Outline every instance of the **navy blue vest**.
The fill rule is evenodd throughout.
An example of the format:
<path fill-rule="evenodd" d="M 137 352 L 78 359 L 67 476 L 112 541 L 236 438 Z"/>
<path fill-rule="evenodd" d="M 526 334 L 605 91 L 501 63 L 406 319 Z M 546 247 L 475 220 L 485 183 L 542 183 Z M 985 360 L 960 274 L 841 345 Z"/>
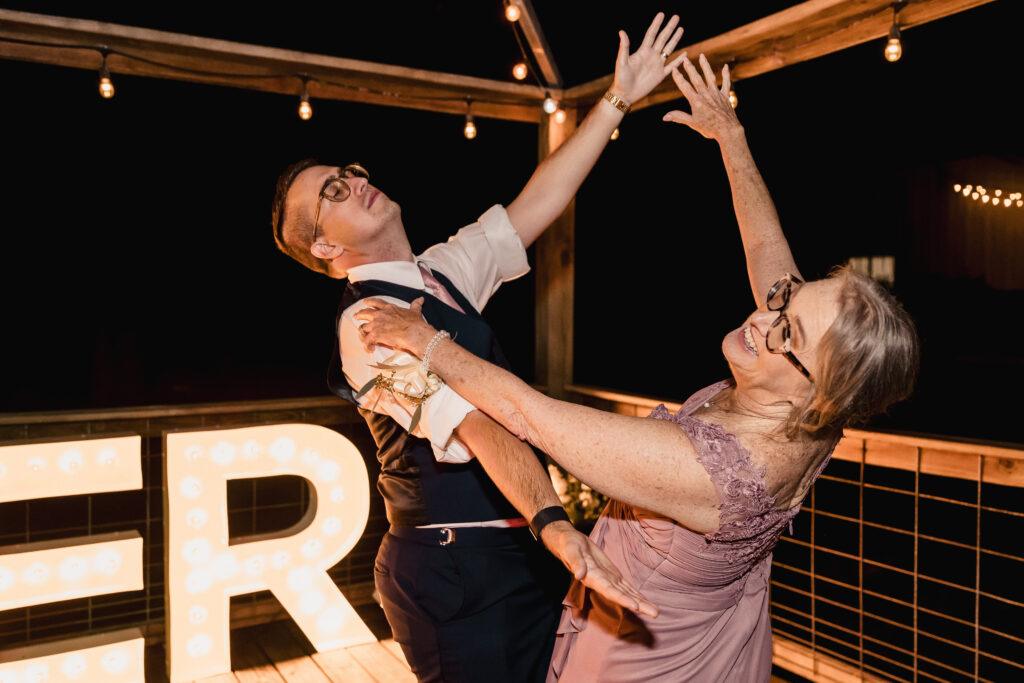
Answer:
<path fill-rule="evenodd" d="M 377 457 L 381 466 L 378 488 L 384 499 L 389 522 L 396 526 L 415 526 L 444 523 L 471 522 L 519 517 L 519 513 L 501 494 L 475 458 L 466 465 L 436 462 L 429 440 L 409 435 L 392 417 L 360 408 L 378 447 Z M 475 355 L 507 368 L 507 363 L 488 324 L 442 273 L 433 273 L 466 313 L 455 310 L 427 292 L 379 280 L 368 280 L 349 284 L 342 297 L 335 330 L 344 310 L 361 299 L 374 296 L 390 296 L 410 303 L 418 297 L 424 297 L 423 316 L 434 328 L 447 330 L 455 341 Z M 328 373 L 328 385 L 335 394 L 355 403 L 354 393 L 343 374 L 337 341 Z"/>

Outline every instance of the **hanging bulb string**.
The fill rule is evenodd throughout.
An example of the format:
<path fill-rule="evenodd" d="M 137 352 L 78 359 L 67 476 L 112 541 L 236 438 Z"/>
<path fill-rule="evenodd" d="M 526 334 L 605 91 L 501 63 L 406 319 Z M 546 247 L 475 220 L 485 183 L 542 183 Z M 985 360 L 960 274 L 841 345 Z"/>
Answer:
<path fill-rule="evenodd" d="M 185 74 L 242 80 L 274 80 L 291 78 L 302 79 L 304 74 L 292 72 L 286 72 L 251 74 L 206 70 L 180 66 L 140 56 L 118 49 L 96 44 L 84 44 L 54 43 L 11 38 L 1 38 L 0 43 L 11 43 L 39 47 L 57 48 L 95 51 L 102 56 L 105 51 L 108 56 L 116 55 L 121 58 L 163 68 Z M 359 93 L 424 102 L 465 102 L 465 95 L 439 96 L 412 95 L 396 91 L 376 89 L 353 85 L 306 75 L 308 82 L 329 86 L 353 93 Z M 474 97 L 475 102 L 500 105 L 523 105 L 523 101 L 518 99 L 486 97 Z"/>

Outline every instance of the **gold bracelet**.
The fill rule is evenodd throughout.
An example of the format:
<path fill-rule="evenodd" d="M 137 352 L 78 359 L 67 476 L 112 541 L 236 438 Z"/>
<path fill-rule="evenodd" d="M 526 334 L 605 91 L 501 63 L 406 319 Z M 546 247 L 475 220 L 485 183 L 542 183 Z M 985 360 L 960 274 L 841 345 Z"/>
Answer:
<path fill-rule="evenodd" d="M 621 98 L 608 91 L 604 95 L 604 99 L 610 103 L 624 114 L 628 114 L 631 109 L 631 105 Z"/>

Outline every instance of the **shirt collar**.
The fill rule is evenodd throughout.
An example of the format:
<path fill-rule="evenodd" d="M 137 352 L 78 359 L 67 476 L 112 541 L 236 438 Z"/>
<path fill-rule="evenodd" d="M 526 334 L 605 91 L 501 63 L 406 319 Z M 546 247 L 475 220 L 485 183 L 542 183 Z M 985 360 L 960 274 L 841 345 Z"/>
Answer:
<path fill-rule="evenodd" d="M 395 261 L 370 263 L 353 267 L 348 270 L 348 278 L 350 282 L 354 283 L 366 280 L 380 280 L 423 291 L 427 291 L 418 264 L 410 261 Z"/>

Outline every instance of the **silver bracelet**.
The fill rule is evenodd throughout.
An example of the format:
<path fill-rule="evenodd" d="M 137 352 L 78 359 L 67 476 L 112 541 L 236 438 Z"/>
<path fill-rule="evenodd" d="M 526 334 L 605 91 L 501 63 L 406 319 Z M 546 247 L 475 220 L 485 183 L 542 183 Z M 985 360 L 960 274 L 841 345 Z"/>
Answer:
<path fill-rule="evenodd" d="M 444 330 L 439 330 L 434 336 L 425 349 L 423 357 L 420 363 L 420 367 L 425 377 L 429 371 L 430 358 L 437 345 L 443 340 L 450 338 L 450 334 Z"/>

